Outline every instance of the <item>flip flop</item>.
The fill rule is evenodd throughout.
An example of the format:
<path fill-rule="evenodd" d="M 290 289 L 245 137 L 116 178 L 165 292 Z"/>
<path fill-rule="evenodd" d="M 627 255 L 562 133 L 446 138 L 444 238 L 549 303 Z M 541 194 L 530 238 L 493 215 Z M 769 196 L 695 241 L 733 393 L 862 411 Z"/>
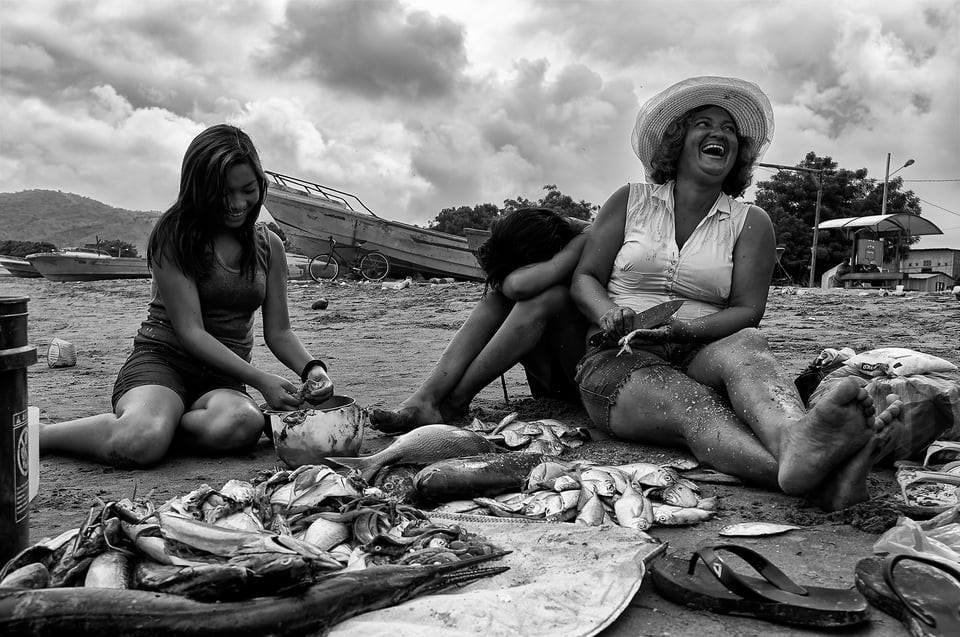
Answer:
<path fill-rule="evenodd" d="M 954 460 L 960 459 L 960 442 L 944 440 L 936 440 L 929 445 L 923 463 L 924 466 L 928 466 L 929 461 L 932 457 L 941 452 L 955 454 L 949 459 Z"/>
<path fill-rule="evenodd" d="M 866 599 L 855 588 L 837 589 L 798 585 L 764 557 L 752 550 L 735 544 L 702 544 L 688 560 L 672 555 L 662 557 L 654 562 L 651 568 L 651 576 L 655 587 L 665 598 L 688 607 L 726 614 L 744 615 L 780 623 L 820 628 L 848 626 L 861 623 L 869 619 L 870 610 Z M 763 579 L 737 574 L 715 553 L 721 550 L 728 551 L 744 560 L 761 575 Z"/>
<path fill-rule="evenodd" d="M 856 585 L 872 605 L 901 621 L 913 637 L 953 636 L 960 635 L 960 566 L 940 559 L 904 554 L 897 554 L 882 558 L 866 558 L 857 563 L 855 574 Z M 900 561 L 922 563 L 936 570 L 908 564 L 895 568 Z"/>

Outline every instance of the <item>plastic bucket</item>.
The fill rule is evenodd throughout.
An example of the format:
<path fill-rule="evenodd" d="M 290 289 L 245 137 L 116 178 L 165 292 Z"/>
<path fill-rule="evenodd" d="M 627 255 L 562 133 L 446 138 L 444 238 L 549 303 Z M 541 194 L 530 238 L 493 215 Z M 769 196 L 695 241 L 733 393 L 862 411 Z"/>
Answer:
<path fill-rule="evenodd" d="M 55 337 L 51 341 L 47 351 L 47 363 L 50 368 L 72 367 L 76 365 L 77 357 L 76 348 L 72 343 Z"/>

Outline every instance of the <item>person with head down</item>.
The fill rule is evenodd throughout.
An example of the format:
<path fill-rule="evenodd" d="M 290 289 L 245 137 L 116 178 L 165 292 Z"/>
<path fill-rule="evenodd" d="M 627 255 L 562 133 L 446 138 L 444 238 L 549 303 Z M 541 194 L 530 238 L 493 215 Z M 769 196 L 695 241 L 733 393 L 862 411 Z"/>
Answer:
<path fill-rule="evenodd" d="M 572 280 L 572 297 L 591 325 L 587 333 L 593 343 L 577 367 L 577 379 L 588 414 L 597 426 L 625 441 L 684 446 L 704 465 L 758 484 L 810 499 L 832 511 L 867 499 L 867 476 L 899 416 L 900 403 L 894 394 L 881 412 L 855 380 L 839 384 L 829 396 L 808 412 L 792 382 L 783 376 L 759 326 L 766 307 L 776 248 L 773 224 L 764 210 L 738 200 L 751 181 L 753 169 L 772 140 L 774 120 L 770 101 L 757 85 L 734 77 L 693 77 L 674 84 L 645 103 L 638 114 L 631 142 L 646 172 L 647 182 L 623 185 L 601 206 Z M 626 349 L 617 341 L 640 327 L 640 313 L 669 300 L 683 303 L 666 324 L 636 332 Z"/>

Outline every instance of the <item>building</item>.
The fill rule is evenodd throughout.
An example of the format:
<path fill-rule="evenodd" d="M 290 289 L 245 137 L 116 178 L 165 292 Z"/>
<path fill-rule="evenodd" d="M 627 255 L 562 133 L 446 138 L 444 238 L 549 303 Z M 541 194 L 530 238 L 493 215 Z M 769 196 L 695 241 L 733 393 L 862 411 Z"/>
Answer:
<path fill-rule="evenodd" d="M 947 248 L 923 249 L 913 248 L 901 261 L 900 268 L 903 273 L 908 276 L 906 289 L 934 292 L 938 292 L 950 289 L 960 280 L 960 250 Z"/>

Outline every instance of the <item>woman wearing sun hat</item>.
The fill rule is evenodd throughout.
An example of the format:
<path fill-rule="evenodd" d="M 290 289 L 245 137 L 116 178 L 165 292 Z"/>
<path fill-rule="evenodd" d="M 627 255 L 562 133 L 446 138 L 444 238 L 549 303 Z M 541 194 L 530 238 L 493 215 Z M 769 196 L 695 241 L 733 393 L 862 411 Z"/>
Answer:
<path fill-rule="evenodd" d="M 685 446 L 704 464 L 755 483 L 809 496 L 831 510 L 866 499 L 866 476 L 881 433 L 898 412 L 896 403 L 878 417 L 868 394 L 855 382 L 838 387 L 828 402 L 807 413 L 792 383 L 782 377 L 766 341 L 757 328 L 764 313 L 776 253 L 773 225 L 763 209 L 737 200 L 750 183 L 753 167 L 771 142 L 774 125 L 771 103 L 757 85 L 738 78 L 694 77 L 675 84 L 647 101 L 639 112 L 632 137 L 633 148 L 644 166 L 648 183 L 630 183 L 617 190 L 600 209 L 572 282 L 573 298 L 592 325 L 587 334 L 592 344 L 578 366 L 577 378 L 586 409 L 597 426 L 626 441 Z M 671 300 L 684 302 L 664 326 L 639 331 L 624 352 L 617 340 L 644 325 L 635 319 L 641 312 Z"/>

